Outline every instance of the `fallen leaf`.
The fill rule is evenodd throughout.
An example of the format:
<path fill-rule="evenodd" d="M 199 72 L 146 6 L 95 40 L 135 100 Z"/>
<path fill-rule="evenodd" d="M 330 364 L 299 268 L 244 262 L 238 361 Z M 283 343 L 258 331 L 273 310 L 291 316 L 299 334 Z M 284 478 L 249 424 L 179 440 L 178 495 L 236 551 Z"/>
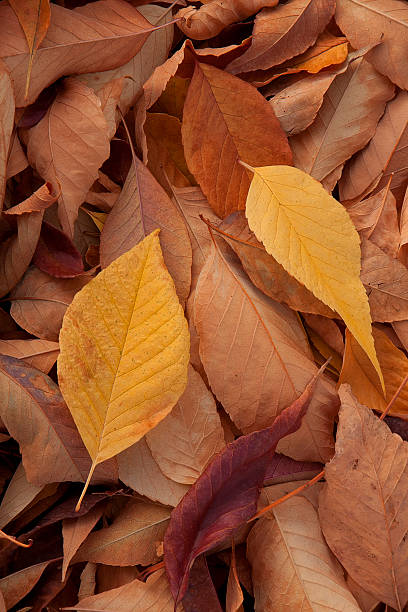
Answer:
<path fill-rule="evenodd" d="M 343 336 L 336 322 L 320 315 L 309 314 L 305 313 L 303 316 L 309 328 L 310 328 L 320 335 L 323 340 L 336 352 L 341 355 L 344 353 L 344 343 Z"/>
<path fill-rule="evenodd" d="M 5 610 L 13 607 L 28 593 L 32 590 L 39 580 L 46 567 L 50 564 L 49 560 L 28 567 L 14 573 L 8 575 L 0 579 L 0 591 L 3 595 L 6 607 Z"/>
<path fill-rule="evenodd" d="M 182 127 L 182 137 L 187 164 L 207 198 L 210 205 L 218 216 L 224 217 L 236 210 L 244 209 L 250 178 L 248 171 L 239 164 L 239 159 L 253 166 L 271 164 L 291 164 L 292 155 L 284 133 L 271 107 L 255 88 L 234 76 L 208 65 L 196 63 L 194 73 L 185 102 Z"/>
<path fill-rule="evenodd" d="M 149 503 L 134 500 L 130 500 L 110 526 L 91 533 L 75 555 L 73 562 L 89 561 L 100 563 L 123 566 L 132 565 L 149 565 L 159 561 L 156 549 L 156 544 L 163 540 L 164 534 L 167 527 L 170 515 L 169 509 Z"/>
<path fill-rule="evenodd" d="M 230 24 L 243 20 L 258 12 L 262 8 L 266 6 L 274 7 L 278 4 L 278 0 L 250 0 L 244 3 L 237 0 L 213 0 L 213 2 L 205 4 L 198 9 L 190 6 L 180 9 L 175 17 L 181 19 L 177 24 L 184 34 L 192 39 L 203 40 L 214 37 Z"/>
<path fill-rule="evenodd" d="M 197 479 L 214 455 L 225 447 L 224 432 L 217 411 L 215 400 L 200 376 L 190 365 L 188 371 L 188 380 L 186 389 L 168 416 L 153 429 L 146 434 L 147 443 L 157 464 L 166 477 L 182 484 L 193 484 Z M 169 439 L 173 441 L 172 445 L 167 444 Z"/>
<path fill-rule="evenodd" d="M 362 612 L 374 612 L 380 603 L 378 599 L 360 587 L 351 577 L 352 576 L 346 575 L 346 581 L 347 585 L 357 602 L 360 607 Z"/>
<path fill-rule="evenodd" d="M 124 451 L 119 454 L 117 458 L 119 467 L 119 478 L 128 486 L 142 495 L 153 501 L 161 503 L 165 505 L 176 507 L 189 488 L 166 477 L 162 472 L 154 459 L 144 437 L 141 440 Z"/>
<path fill-rule="evenodd" d="M 402 610 L 408 599 L 408 586 L 405 578 L 407 570 L 407 541 L 406 534 L 408 530 L 406 487 L 407 474 L 408 446 L 398 435 L 392 434 L 386 424 L 382 422 L 366 407 L 360 404 L 351 393 L 347 385 L 342 385 L 339 391 L 342 405 L 340 410 L 336 444 L 336 455 L 325 467 L 325 482 L 319 501 L 319 517 L 324 536 L 329 546 L 349 574 L 362 588 L 397 610 Z"/>
<path fill-rule="evenodd" d="M 186 612 L 206 612 L 210 610 L 213 612 L 223 612 L 207 563 L 204 555 L 195 560 L 190 573 L 190 578 L 188 588 L 183 599 L 183 610 Z"/>
<path fill-rule="evenodd" d="M 62 521 L 63 551 L 64 555 L 62 569 L 62 580 L 66 578 L 66 573 L 72 559 L 77 552 L 78 549 L 93 529 L 101 517 L 104 509 L 99 505 L 92 509 L 86 514 L 82 516 L 74 518 L 67 518 Z"/>
<path fill-rule="evenodd" d="M 59 195 L 52 192 L 52 187 L 51 183 L 45 183 L 28 198 L 19 204 L 3 212 L 8 215 L 19 215 L 32 212 L 40 212 L 46 209 L 54 203 L 58 199 Z"/>
<path fill-rule="evenodd" d="M 55 192 L 60 192 L 58 212 L 62 227 L 69 237 L 73 238 L 74 224 L 77 217 L 79 208 L 92 184 L 98 177 L 98 169 L 109 156 L 108 126 L 102 111 L 100 101 L 94 93 L 83 84 L 73 78 L 65 79 L 61 89 L 43 119 L 34 127 L 28 131 L 27 155 L 30 162 L 44 179 L 52 183 Z"/>
<path fill-rule="evenodd" d="M 379 122 L 375 134 L 367 146 L 352 159 L 348 163 L 345 168 L 339 185 L 341 201 L 354 201 L 367 195 L 375 188 L 380 189 L 385 186 L 392 176 L 390 188 L 401 202 L 404 194 L 408 175 L 406 160 L 406 150 L 408 142 L 408 95 L 407 91 L 402 91 L 387 105 L 383 116 Z M 398 189 L 398 194 L 394 191 Z"/>
<path fill-rule="evenodd" d="M 366 352 L 376 369 L 382 385 L 383 380 L 371 332 L 371 320 L 367 297 L 360 279 L 360 253 L 359 238 L 350 218 L 342 206 L 315 180 L 297 168 L 277 166 L 263 168 L 254 168 L 254 177 L 249 191 L 246 210 L 249 226 L 271 255 L 292 275 L 307 287 L 320 299 L 339 314 Z"/>
<path fill-rule="evenodd" d="M 23 328 L 33 335 L 46 340 L 58 341 L 59 333 L 64 315 L 75 294 L 89 282 L 89 276 L 80 276 L 73 279 L 56 279 L 34 267 L 30 267 L 27 271 L 20 283 L 15 287 L 10 296 L 12 303 L 10 312 L 14 320 Z"/>
<path fill-rule="evenodd" d="M 233 547 L 232 550 L 231 560 L 229 573 L 227 586 L 226 601 L 226 612 L 243 612 L 243 606 L 244 596 L 240 585 L 239 578 L 237 573 L 235 553 L 235 547 Z"/>
<path fill-rule="evenodd" d="M 96 584 L 96 576 L 97 564 L 92 563 L 88 562 L 85 566 L 81 573 L 80 580 L 80 585 L 78 591 L 78 600 L 80 601 L 85 598 L 91 596 L 95 594 Z"/>
<path fill-rule="evenodd" d="M 102 268 L 105 268 L 120 256 L 139 243 L 155 229 L 160 228 L 160 242 L 165 263 L 174 281 L 179 299 L 184 302 L 187 298 L 190 291 L 191 277 L 191 251 L 187 230 L 180 214 L 175 205 L 147 168 L 136 156 L 130 169 L 123 189 L 105 222 L 101 233 L 100 254 Z"/>
<path fill-rule="evenodd" d="M 93 462 L 88 482 L 96 465 L 126 449 L 141 438 L 168 414 L 184 391 L 187 381 L 187 367 L 189 356 L 189 341 L 187 323 L 176 295 L 173 282 L 164 264 L 157 230 L 113 262 L 78 293 L 66 311 L 60 335 L 60 355 L 58 359 L 59 386 Z"/>
<path fill-rule="evenodd" d="M 0 529 L 2 529 L 28 507 L 35 499 L 46 487 L 30 483 L 27 479 L 24 468 L 22 463 L 20 463 L 14 473 L 3 496 L 0 506 Z"/>
<path fill-rule="evenodd" d="M 279 4 L 275 9 L 268 8 L 261 11 L 256 17 L 251 45 L 249 49 L 240 57 L 228 65 L 228 70 L 234 74 L 248 72 L 252 70 L 265 69 L 275 66 L 303 52 L 315 42 L 318 36 L 329 22 L 335 11 L 335 0 L 293 0 L 292 2 Z"/>
<path fill-rule="evenodd" d="M 28 96 L 25 95 L 27 69 L 30 57 L 24 33 L 12 8 L 6 4 L 2 5 L 0 11 L 0 21 L 4 26 L 3 34 L 0 46 L 0 56 L 9 68 L 15 87 L 16 105 L 20 107 L 32 103 L 43 89 L 64 75 L 112 69 L 128 61 L 142 46 L 148 35 L 151 25 L 134 7 L 121 0 L 101 0 L 90 5 L 70 10 L 51 3 L 51 23 L 33 62 Z"/>
<path fill-rule="evenodd" d="M 85 272 L 81 254 L 77 250 L 73 243 L 68 236 L 50 224 L 43 222 L 39 238 L 32 262 L 40 270 L 52 276 L 59 278 L 73 278 Z"/>
<path fill-rule="evenodd" d="M 249 534 L 247 544 L 247 555 L 252 567 L 252 575 L 256 610 L 260 612 L 292 610 L 305 610 L 316 611 L 321 610 L 358 612 L 360 608 L 347 587 L 341 567 L 325 543 L 320 527 L 317 511 L 306 497 L 297 496 L 274 508 L 265 516 L 259 519 Z"/>
<path fill-rule="evenodd" d="M 344 355 L 343 364 L 338 384 L 348 383 L 354 395 L 360 403 L 370 408 L 383 412 L 397 391 L 408 371 L 408 360 L 404 353 L 396 347 L 386 335 L 378 329 L 373 328 L 373 334 L 376 348 L 384 378 L 386 392 L 384 396 L 373 366 L 352 335 L 346 332 L 346 347 Z M 408 389 L 404 387 L 390 409 L 390 415 L 407 417 L 407 411 Z"/>
<path fill-rule="evenodd" d="M 336 77 L 325 94 L 323 103 L 318 112 L 314 121 L 307 130 L 291 138 L 290 142 L 294 157 L 294 165 L 320 181 L 326 180 L 329 174 L 367 144 L 374 134 L 378 122 L 384 111 L 386 102 L 394 96 L 394 87 L 389 80 L 378 73 L 365 58 L 361 57 L 350 64 L 346 71 Z M 328 189 L 332 189 L 336 183 L 332 181 Z"/>
<path fill-rule="evenodd" d="M 408 188 L 407 188 L 400 213 L 400 238 L 398 248 L 398 256 L 401 261 L 406 265 L 408 262 L 408 251 L 407 247 L 408 241 Z"/>
<path fill-rule="evenodd" d="M 195 313 L 194 320 L 200 339 L 200 356 L 213 391 L 234 422 L 242 432 L 246 433 L 270 426 L 282 410 L 296 398 L 317 370 L 313 362 L 304 332 L 294 313 L 285 306 L 268 298 L 253 286 L 240 267 L 236 257 L 220 239 L 216 239 L 199 279 L 196 291 L 194 307 Z M 332 446 L 332 423 L 337 410 L 337 401 L 333 386 L 326 379 L 318 381 L 316 392 L 302 426 L 307 429 L 309 442 L 302 445 L 303 451 L 313 452 L 313 456 L 293 457 L 297 459 L 322 460 L 321 452 L 327 460 L 331 453 L 327 448 Z"/>
<path fill-rule="evenodd" d="M 323 467 L 321 463 L 297 461 L 277 452 L 275 452 L 272 459 L 268 465 L 267 468 L 264 481 L 264 486 L 281 481 L 288 482 L 294 480 L 301 480 L 308 477 L 312 478 L 320 472 Z"/>
<path fill-rule="evenodd" d="M 0 128 L 2 136 L 0 142 L 0 210 L 2 210 L 5 193 L 7 176 L 7 167 L 13 130 L 15 106 L 12 81 L 6 67 L 1 62 L 0 67 Z"/>
<path fill-rule="evenodd" d="M 279 439 L 297 430 L 312 398 L 316 376 L 308 384 L 303 392 L 275 421 L 271 427 L 241 437 L 228 445 L 223 452 L 218 454 L 172 512 L 169 526 L 166 532 L 164 542 L 164 559 L 172 593 L 176 603 L 181 601 L 187 589 L 190 570 L 195 559 L 201 554 L 209 550 L 221 541 L 233 536 L 239 526 L 244 523 L 255 513 L 260 490 L 263 483 L 268 463 L 272 458 Z"/>
<path fill-rule="evenodd" d="M 379 72 L 387 76 L 402 89 L 406 89 L 408 85 L 408 73 L 406 69 L 405 60 L 408 49 L 408 7 L 399 0 L 383 0 L 373 3 L 369 0 L 337 0 L 335 18 L 338 25 L 345 34 L 353 47 L 360 48 L 381 40 L 381 44 L 377 46 L 368 54 L 367 58 Z"/>
<path fill-rule="evenodd" d="M 359 234 L 369 239 L 391 257 L 396 258 L 400 240 L 396 202 L 395 198 L 389 188 L 389 186 L 385 186 L 384 188 L 373 195 L 346 208 Z"/>
<path fill-rule="evenodd" d="M 60 392 L 57 386 L 46 374 L 29 366 L 18 359 L 0 354 L 0 414 L 11 436 L 17 440 L 19 444 L 28 481 L 38 486 L 42 486 L 48 483 L 71 481 L 84 481 L 89 470 L 91 462 Z"/>
<path fill-rule="evenodd" d="M 47 374 L 57 360 L 60 345 L 56 342 L 38 339 L 11 339 L 9 340 L 0 340 L 0 354 L 17 358 L 25 362 L 29 365 L 42 371 Z"/>
<path fill-rule="evenodd" d="M 113 604 L 115 612 L 133 612 L 136 610 L 139 612 L 174 612 L 174 604 L 173 600 L 164 571 L 157 571 L 147 579 L 146 583 L 136 579 L 120 587 L 89 597 L 83 599 L 75 606 L 62 609 L 65 610 L 75 610 L 82 611 L 111 612 Z M 178 606 L 177 611 L 182 612 L 182 607 Z"/>
<path fill-rule="evenodd" d="M 29 50 L 29 57 L 25 90 L 25 96 L 27 96 L 30 82 L 32 66 L 35 54 L 39 46 L 43 40 L 47 32 L 50 23 L 51 13 L 49 0 L 11 0 L 9 3 L 17 17 L 25 36 Z"/>

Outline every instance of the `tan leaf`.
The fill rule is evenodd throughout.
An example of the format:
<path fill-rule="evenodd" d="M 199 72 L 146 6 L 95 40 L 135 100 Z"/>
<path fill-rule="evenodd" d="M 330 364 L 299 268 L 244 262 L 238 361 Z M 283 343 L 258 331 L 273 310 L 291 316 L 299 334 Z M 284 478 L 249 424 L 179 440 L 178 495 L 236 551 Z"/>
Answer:
<path fill-rule="evenodd" d="M 62 569 L 62 579 L 64 581 L 69 564 L 81 545 L 87 537 L 101 517 L 103 513 L 103 508 L 99 505 L 97 505 L 86 514 L 77 518 L 64 519 L 62 522 L 63 552 L 64 555 Z"/>
<path fill-rule="evenodd" d="M 164 475 L 177 482 L 184 484 L 193 484 L 200 475 L 215 453 L 220 451 L 225 447 L 224 433 L 213 397 L 200 376 L 193 367 L 189 366 L 187 387 L 184 393 L 167 417 L 146 435 L 146 440 L 154 458 Z M 167 440 L 173 440 L 170 445 Z"/>
<path fill-rule="evenodd" d="M 6 576 L 0 579 L 0 591 L 3 595 L 7 610 L 16 605 L 26 594 L 30 592 L 37 583 L 45 569 L 51 561 L 46 561 L 25 568 L 21 570 Z"/>
<path fill-rule="evenodd" d="M 34 101 L 42 90 L 62 76 L 78 73 L 112 69 L 125 63 L 141 48 L 148 35 L 147 30 L 152 26 L 139 12 L 128 3 L 121 0 L 101 0 L 94 3 L 71 10 L 52 3 L 50 26 L 33 62 L 30 85 L 27 100 L 24 96 L 28 63 L 30 55 L 24 34 L 11 7 L 5 3 L 0 8 L 0 21 L 2 25 L 2 38 L 0 42 L 0 55 L 10 70 L 14 85 L 17 106 L 21 107 Z"/>
<path fill-rule="evenodd" d="M 130 107 L 134 105 L 142 90 L 143 85 L 156 67 L 161 65 L 167 58 L 173 38 L 173 26 L 167 26 L 150 33 L 138 52 L 130 54 L 131 58 L 128 62 L 112 70 L 105 70 L 101 72 L 92 72 L 79 76 L 78 79 L 94 90 L 97 94 L 110 82 L 119 78 L 124 77 L 122 90 L 120 94 L 120 100 L 119 105 L 123 115 L 126 115 Z M 138 7 L 138 12 L 153 25 L 165 24 L 172 19 L 172 15 L 163 7 L 150 4 Z M 166 15 L 161 18 L 164 12 Z"/>
<path fill-rule="evenodd" d="M 46 340 L 58 341 L 59 333 L 65 311 L 76 293 L 89 282 L 90 276 L 81 276 L 71 279 L 59 279 L 52 277 L 36 268 L 32 267 L 28 270 L 23 278 L 11 293 L 12 304 L 10 312 L 14 320 L 24 329 L 33 335 Z"/>
<path fill-rule="evenodd" d="M 256 610 L 260 612 L 295 610 L 318 612 L 323 609 L 332 612 L 348 611 L 358 612 L 360 608 L 347 587 L 341 567 L 327 546 L 320 528 L 318 514 L 310 501 L 301 495 L 290 499 L 275 508 L 266 516 L 260 519 L 252 529 L 248 537 L 248 558 L 252 566 L 252 573 Z"/>
<path fill-rule="evenodd" d="M 333 15 L 335 10 L 335 0 L 292 0 L 291 2 L 279 4 L 275 9 L 264 9 L 256 16 L 251 47 L 241 57 L 228 64 L 228 70 L 235 74 L 260 69 L 266 69 L 279 64 L 303 52 L 314 43 Z"/>
<path fill-rule="evenodd" d="M 60 345 L 56 342 L 38 339 L 11 339 L 9 340 L 0 340 L 0 354 L 12 356 L 25 361 L 27 364 L 40 370 L 47 374 L 57 360 Z"/>
<path fill-rule="evenodd" d="M 145 583 L 137 579 L 120 587 L 83 599 L 75 606 L 73 606 L 69 609 L 81 611 L 85 609 L 89 611 L 95 610 L 97 612 L 112 612 L 112 604 L 116 612 L 154 612 L 174 612 L 174 603 L 164 570 L 159 570 L 149 577 Z M 181 603 L 176 611 L 181 612 L 182 608 Z"/>
<path fill-rule="evenodd" d="M 408 6 L 401 0 L 377 0 L 373 2 L 369 0 L 337 0 L 335 19 L 341 29 L 345 34 L 354 48 L 363 47 L 381 40 L 381 44 L 371 51 L 367 57 L 368 61 L 373 64 L 378 71 L 387 76 L 402 89 L 408 89 L 408 73 L 406 63 L 406 59 L 408 51 Z"/>
<path fill-rule="evenodd" d="M 238 163 L 240 159 L 252 166 L 274 164 L 291 164 L 292 155 L 284 133 L 270 105 L 256 89 L 247 83 L 225 72 L 205 64 L 196 63 L 193 77 L 188 92 L 184 108 L 182 134 L 186 160 L 190 170 L 196 178 L 214 211 L 218 216 L 223 217 L 239 209 L 244 209 L 251 177 L 249 171 Z"/>
<path fill-rule="evenodd" d="M 116 131 L 118 122 L 120 118 L 117 109 L 123 88 L 124 84 L 127 81 L 122 77 L 108 81 L 97 93 L 101 103 L 101 109 L 104 115 L 107 125 L 107 135 L 109 140 L 112 139 Z M 86 200 L 91 204 L 94 202 L 89 202 L 89 199 Z"/>
<path fill-rule="evenodd" d="M 268 298 L 253 286 L 240 267 L 235 254 L 217 239 L 199 278 L 195 299 L 195 324 L 200 337 L 200 355 L 213 391 L 238 427 L 245 433 L 270 426 L 281 411 L 297 398 L 316 371 L 304 333 L 294 313 L 286 307 Z M 299 432 L 286 437 L 285 444 L 291 457 L 314 460 L 330 456 L 332 444 L 332 420 L 336 412 L 336 396 L 332 384 L 322 377 L 317 385 L 316 391 Z M 303 438 L 306 431 L 308 439 L 306 446 Z M 295 443 L 302 438 L 302 448 Z"/>
<path fill-rule="evenodd" d="M 7 170 L 6 175 L 7 179 L 11 178 L 29 166 L 28 161 L 22 147 L 19 139 L 15 131 L 13 137 L 12 135 L 11 146 L 7 163 Z"/>
<path fill-rule="evenodd" d="M 83 84 L 72 78 L 64 81 L 62 88 L 42 120 L 28 131 L 27 155 L 30 162 L 44 179 L 52 183 L 56 193 L 61 192 L 59 199 L 59 217 L 63 230 L 72 238 L 79 207 L 83 202 L 89 189 L 98 176 L 98 170 L 109 154 L 108 127 L 102 111 L 100 101 L 94 93 Z"/>
<path fill-rule="evenodd" d="M 346 72 L 337 76 L 325 94 L 323 103 L 312 125 L 305 131 L 291 138 L 290 142 L 293 152 L 295 165 L 320 181 L 324 180 L 332 171 L 347 160 L 357 151 L 363 148 L 374 134 L 378 121 L 383 113 L 386 103 L 394 95 L 394 87 L 389 80 L 381 75 L 362 57 L 350 64 Z M 334 183 L 329 187 L 329 191 L 334 187 Z"/>
<path fill-rule="evenodd" d="M 43 216 L 43 212 L 34 212 L 20 216 L 16 219 L 17 233 L 12 234 L 9 238 L 3 240 L 0 246 L 0 296 L 3 296 L 16 286 L 26 271 L 34 254 L 40 233 Z"/>
<path fill-rule="evenodd" d="M 400 236 L 398 258 L 406 265 L 408 262 L 408 204 L 408 186 L 404 198 L 402 206 L 400 213 Z"/>
<path fill-rule="evenodd" d="M 157 544 L 162 541 L 167 527 L 170 514 L 169 509 L 149 503 L 130 500 L 110 526 L 92 533 L 81 546 L 75 556 L 72 562 L 89 561 L 117 566 L 138 565 L 136 564 L 147 565 L 160 561 L 157 554 Z"/>
<path fill-rule="evenodd" d="M 30 196 L 22 202 L 17 205 L 12 207 L 5 211 L 5 214 L 10 215 L 20 215 L 26 213 L 43 211 L 53 204 L 58 198 L 58 194 L 52 193 L 52 185 L 49 183 L 45 183 Z"/>
<path fill-rule="evenodd" d="M 80 585 L 78 591 L 78 600 L 80 601 L 85 598 L 91 596 L 95 594 L 96 582 L 96 571 L 98 567 L 97 564 L 92 563 L 88 562 L 85 566 L 81 573 L 80 580 Z"/>
<path fill-rule="evenodd" d="M 205 40 L 213 37 L 220 33 L 223 29 L 232 24 L 245 19 L 256 13 L 262 8 L 267 6 L 272 7 L 278 5 L 278 0 L 213 0 L 212 2 L 205 4 L 198 9 L 190 6 L 179 10 L 175 17 L 182 19 L 177 25 L 187 37 L 199 40 Z"/>
<path fill-rule="evenodd" d="M 341 402 L 335 456 L 325 469 L 325 484 L 319 500 L 319 518 L 325 538 L 331 549 L 350 575 L 362 588 L 394 608 L 401 611 L 408 600 L 408 584 L 406 580 L 408 552 L 408 501 L 406 496 L 408 445 L 398 435 L 392 434 L 386 424 L 382 422 L 366 407 L 358 403 L 346 385 L 342 385 L 339 391 Z"/>
<path fill-rule="evenodd" d="M 398 249 L 400 242 L 396 201 L 388 185 L 372 196 L 347 207 L 347 211 L 360 235 L 369 239 L 386 253 L 394 258 L 397 256 Z"/>
<path fill-rule="evenodd" d="M 150 450 L 144 437 L 140 441 L 118 455 L 119 475 L 121 481 L 134 490 L 153 501 L 156 501 L 165 505 L 175 507 L 187 491 L 188 487 L 167 478 L 161 471 L 153 458 Z"/>
<path fill-rule="evenodd" d="M 107 218 L 102 230 L 100 249 L 102 267 L 106 268 L 111 262 L 140 242 L 156 228 L 160 228 L 160 242 L 165 263 L 175 283 L 179 298 L 183 303 L 190 293 L 191 273 L 191 251 L 188 234 L 184 222 L 175 205 L 142 162 L 135 157 L 134 162 L 130 169 L 123 189 Z"/>
<path fill-rule="evenodd" d="M 383 116 L 378 124 L 375 134 L 369 144 L 346 165 L 339 185 L 340 189 L 340 200 L 345 201 L 351 201 L 362 198 L 376 187 L 381 188 L 387 184 L 388 180 L 392 177 L 390 188 L 401 202 L 404 194 L 408 172 L 406 160 L 406 150 L 408 143 L 408 95 L 407 91 L 401 91 L 387 106 Z"/>
<path fill-rule="evenodd" d="M 15 106 L 13 88 L 11 79 L 7 70 L 2 62 L 0 65 L 0 129 L 1 133 L 0 146 L 0 211 L 3 207 L 3 203 L 5 192 L 7 176 L 7 168 L 12 134 L 13 130 Z"/>
<path fill-rule="evenodd" d="M 0 530 L 23 512 L 48 485 L 37 485 L 33 484 L 27 480 L 23 465 L 21 462 L 15 471 L 11 480 L 7 488 L 0 505 Z"/>

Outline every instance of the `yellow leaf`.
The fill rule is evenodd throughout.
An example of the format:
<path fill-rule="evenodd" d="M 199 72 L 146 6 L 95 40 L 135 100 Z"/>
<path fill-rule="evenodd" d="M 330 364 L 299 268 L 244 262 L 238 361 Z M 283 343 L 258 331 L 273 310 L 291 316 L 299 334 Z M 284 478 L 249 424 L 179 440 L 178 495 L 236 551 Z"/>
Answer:
<path fill-rule="evenodd" d="M 58 361 L 58 373 L 60 388 L 93 462 L 84 491 L 97 464 L 119 453 L 139 440 L 168 414 L 183 392 L 187 383 L 187 368 L 189 360 L 189 337 L 188 326 L 176 294 L 173 281 L 164 264 L 158 236 L 159 230 L 155 230 L 137 245 L 114 261 L 78 292 L 66 312 L 60 334 L 60 355 Z"/>
<path fill-rule="evenodd" d="M 359 236 L 345 208 L 330 195 L 326 191 L 319 182 L 297 168 L 282 165 L 254 168 L 250 168 L 254 173 L 246 203 L 246 214 L 250 228 L 272 256 L 293 276 L 310 290 L 317 297 L 340 315 L 351 332 L 368 355 L 378 374 L 383 388 L 384 382 L 374 345 L 371 329 L 371 320 L 368 299 L 360 278 L 361 257 Z"/>
<path fill-rule="evenodd" d="M 101 232 L 104 226 L 107 217 L 107 213 L 102 212 L 98 212 L 92 211 L 84 207 L 82 209 L 90 216 L 99 230 Z"/>

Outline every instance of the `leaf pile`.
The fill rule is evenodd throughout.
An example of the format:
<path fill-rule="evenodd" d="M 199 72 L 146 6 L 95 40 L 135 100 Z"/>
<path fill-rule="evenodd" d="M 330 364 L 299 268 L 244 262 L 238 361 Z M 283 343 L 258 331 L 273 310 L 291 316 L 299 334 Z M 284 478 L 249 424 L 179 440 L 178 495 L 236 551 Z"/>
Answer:
<path fill-rule="evenodd" d="M 408 3 L 404 0 L 255 0 L 157 1 L 1 0 L 0 5 L 0 497 L 0 612 L 76 610 L 123 612 L 363 611 L 408 610 L 408 240 Z"/>

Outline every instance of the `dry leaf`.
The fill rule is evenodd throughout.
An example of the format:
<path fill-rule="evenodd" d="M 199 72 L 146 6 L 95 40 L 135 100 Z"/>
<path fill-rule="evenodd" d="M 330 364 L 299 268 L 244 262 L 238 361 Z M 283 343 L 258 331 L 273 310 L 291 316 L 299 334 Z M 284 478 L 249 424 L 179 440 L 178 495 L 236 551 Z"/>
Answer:
<path fill-rule="evenodd" d="M 42 371 L 47 374 L 56 361 L 59 353 L 59 344 L 56 342 L 38 339 L 18 339 L 14 340 L 0 340 L 0 354 L 7 355 L 17 358 L 25 362 L 29 365 Z"/>
<path fill-rule="evenodd" d="M 335 456 L 325 469 L 325 484 L 319 500 L 319 516 L 324 536 L 331 549 L 353 579 L 364 589 L 397 610 L 402 610 L 408 600 L 407 567 L 407 543 L 408 520 L 406 491 L 408 446 L 398 435 L 392 434 L 386 424 L 382 422 L 367 408 L 359 403 L 350 392 L 348 386 L 344 385 L 339 390 L 342 406 L 340 410 Z"/>
<path fill-rule="evenodd" d="M 77 518 L 72 518 L 64 519 L 62 523 L 63 547 L 63 552 L 64 556 L 62 568 L 62 580 L 65 579 L 66 573 L 72 559 L 81 545 L 95 526 L 101 517 L 104 509 L 99 505 L 97 505 L 86 514 Z"/>
<path fill-rule="evenodd" d="M 108 126 L 102 111 L 100 101 L 92 91 L 77 80 L 71 78 L 66 80 L 44 118 L 34 127 L 28 131 L 27 153 L 30 163 L 34 165 L 40 175 L 52 184 L 55 192 L 61 192 L 59 199 L 59 217 L 63 230 L 72 238 L 79 207 L 83 202 L 89 189 L 98 176 L 98 169 L 109 155 Z"/>
<path fill-rule="evenodd" d="M 236 566 L 235 548 L 233 545 L 232 551 L 229 574 L 228 578 L 226 598 L 226 612 L 243 612 L 243 606 L 244 596 L 241 588 Z"/>
<path fill-rule="evenodd" d="M 189 168 L 197 180 L 215 213 L 222 218 L 236 210 L 243 209 L 250 181 L 250 173 L 238 163 L 240 159 L 253 166 L 271 164 L 291 164 L 292 156 L 285 136 L 271 107 L 255 88 L 234 76 L 205 64 L 196 63 L 194 73 L 185 102 L 182 127 L 182 134 L 186 160 Z"/>
<path fill-rule="evenodd" d="M 256 610 L 260 612 L 295 610 L 319 611 L 323 609 L 333 612 L 342 611 L 358 612 L 360 608 L 347 587 L 341 567 L 329 550 L 324 540 L 319 523 L 317 511 L 309 500 L 302 496 L 297 496 L 278 506 L 258 521 L 249 534 L 247 545 L 247 555 L 252 567 L 252 575 Z"/>
<path fill-rule="evenodd" d="M 249 191 L 246 210 L 249 226 L 265 247 L 289 273 L 307 286 L 315 295 L 339 314 L 366 352 L 376 369 L 382 385 L 383 380 L 371 332 L 371 320 L 367 297 L 360 279 L 360 254 L 359 237 L 346 211 L 318 182 L 297 168 L 275 166 L 263 168 L 254 168 L 254 177 Z"/>
<path fill-rule="evenodd" d="M 50 561 L 45 561 L 34 565 L 30 566 L 0 579 L 0 591 L 3 595 L 7 610 L 16 605 L 25 595 L 31 591 L 38 581 Z"/>
<path fill-rule="evenodd" d="M 241 57 L 228 64 L 228 70 L 235 74 L 260 69 L 266 69 L 279 64 L 303 52 L 315 42 L 318 36 L 329 22 L 335 11 L 335 0 L 292 0 L 291 2 L 279 4 L 275 9 L 263 9 L 256 18 L 251 46 Z"/>
<path fill-rule="evenodd" d="M 12 134 L 13 130 L 15 106 L 12 82 L 9 74 L 4 64 L 0 64 L 0 129 L 1 133 L 0 146 L 0 210 L 2 210 L 7 178 L 7 168 Z"/>
<path fill-rule="evenodd" d="M 168 414 L 183 392 L 187 381 L 187 367 L 189 356 L 189 341 L 187 323 L 176 295 L 173 281 L 164 266 L 157 229 L 136 246 L 113 262 L 76 295 L 65 315 L 60 335 L 60 355 L 58 359 L 58 374 L 60 387 L 93 463 L 90 474 L 97 464 L 112 457 L 133 444 Z"/>
<path fill-rule="evenodd" d="M 5 211 L 5 214 L 10 215 L 20 215 L 24 213 L 36 212 L 40 212 L 46 209 L 54 203 L 60 195 L 52 193 L 52 187 L 51 183 L 45 183 L 28 198 L 19 204 Z"/>
<path fill-rule="evenodd" d="M 157 464 L 166 477 L 183 484 L 193 484 L 200 475 L 214 454 L 222 450 L 225 446 L 224 433 L 213 397 L 200 376 L 193 367 L 189 365 L 187 388 L 167 417 L 146 435 L 147 443 Z M 168 439 L 172 440 L 172 444 L 168 444 Z"/>
<path fill-rule="evenodd" d="M 3 529 L 7 524 L 13 520 L 31 504 L 35 499 L 46 487 L 30 483 L 27 479 L 22 462 L 20 463 L 14 473 L 1 502 L 0 507 L 0 529 Z"/>

